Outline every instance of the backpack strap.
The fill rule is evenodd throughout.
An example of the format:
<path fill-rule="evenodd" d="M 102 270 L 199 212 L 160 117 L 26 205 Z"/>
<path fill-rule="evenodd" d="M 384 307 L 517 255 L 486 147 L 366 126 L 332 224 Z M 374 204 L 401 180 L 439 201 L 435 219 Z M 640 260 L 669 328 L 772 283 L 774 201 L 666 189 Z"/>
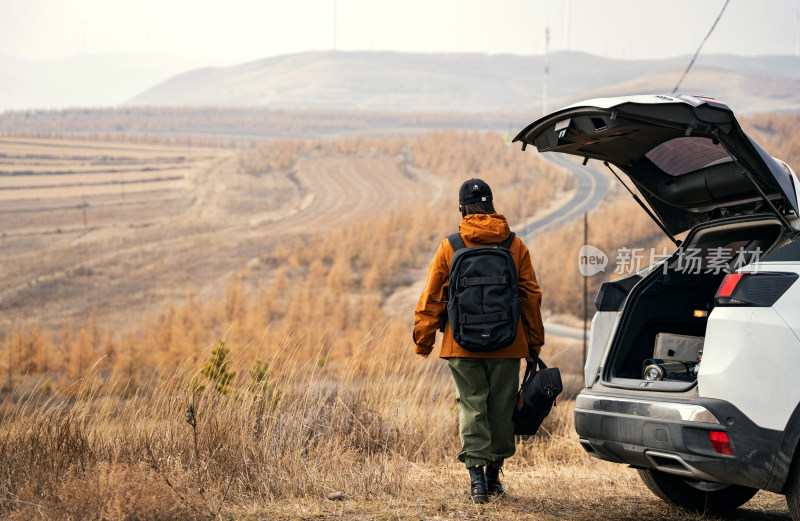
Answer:
<path fill-rule="evenodd" d="M 509 249 L 511 244 L 514 240 L 515 234 L 514 232 L 510 232 L 510 234 L 508 238 L 497 246 L 505 249 Z"/>
<path fill-rule="evenodd" d="M 467 247 L 463 239 L 460 235 L 460 233 L 454 233 L 447 236 L 447 238 L 454 250 L 455 251 L 462 249 Z"/>

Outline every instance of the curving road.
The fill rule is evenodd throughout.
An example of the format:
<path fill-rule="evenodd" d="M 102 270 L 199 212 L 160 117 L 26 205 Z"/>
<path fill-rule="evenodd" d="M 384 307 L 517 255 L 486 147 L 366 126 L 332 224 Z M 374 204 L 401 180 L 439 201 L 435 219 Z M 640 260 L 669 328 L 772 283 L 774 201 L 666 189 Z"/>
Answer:
<path fill-rule="evenodd" d="M 583 328 L 577 328 L 555 323 L 545 322 L 545 330 L 547 336 L 551 336 L 576 340 L 583 340 Z"/>
<path fill-rule="evenodd" d="M 560 166 L 568 169 L 575 174 L 577 182 L 577 188 L 573 198 L 555 211 L 529 224 L 517 233 L 527 242 L 536 235 L 553 227 L 579 217 L 585 212 L 594 209 L 602 201 L 609 189 L 610 185 L 609 181 L 602 171 L 597 169 L 599 162 L 593 161 L 584 166 L 566 159 L 563 155 L 556 153 L 544 154 L 544 157 Z M 579 340 L 583 340 L 583 329 L 571 327 L 553 323 L 545 323 L 545 333 L 549 336 Z"/>
<path fill-rule="evenodd" d="M 609 189 L 609 181 L 602 171 L 597 168 L 600 163 L 593 161 L 584 166 L 566 159 L 561 153 L 547 153 L 542 156 L 562 167 L 566 168 L 576 175 L 577 189 L 572 199 L 552 213 L 534 221 L 518 231 L 517 234 L 525 241 L 546 230 L 580 216 L 585 212 L 593 209 L 602 201 Z"/>

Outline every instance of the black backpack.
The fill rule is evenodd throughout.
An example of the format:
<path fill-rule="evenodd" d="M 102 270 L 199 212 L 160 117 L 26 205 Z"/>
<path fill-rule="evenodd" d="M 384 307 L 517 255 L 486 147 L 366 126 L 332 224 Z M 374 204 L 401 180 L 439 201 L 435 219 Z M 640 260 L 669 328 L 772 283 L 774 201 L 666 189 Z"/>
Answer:
<path fill-rule="evenodd" d="M 455 341 L 460 346 L 468 351 L 479 352 L 494 351 L 508 346 L 515 340 L 521 312 L 516 268 L 509 249 L 514 237 L 514 232 L 499 245 L 467 247 L 460 234 L 456 233 L 447 237 L 454 250 L 450 268 L 447 313 Z"/>
<path fill-rule="evenodd" d="M 524 377 L 517 398 L 517 404 L 514 410 L 513 417 L 514 435 L 531 436 L 535 434 L 544 420 L 549 414 L 563 388 L 559 368 L 548 368 L 538 355 L 535 362 L 528 362 L 526 368 Z"/>

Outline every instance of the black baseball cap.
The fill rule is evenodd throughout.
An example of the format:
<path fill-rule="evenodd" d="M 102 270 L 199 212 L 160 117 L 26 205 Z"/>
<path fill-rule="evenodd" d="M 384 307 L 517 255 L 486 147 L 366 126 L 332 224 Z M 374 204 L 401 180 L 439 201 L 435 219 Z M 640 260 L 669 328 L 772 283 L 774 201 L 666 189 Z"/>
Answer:
<path fill-rule="evenodd" d="M 478 203 L 479 202 L 488 202 L 492 201 L 492 192 L 488 184 L 480 179 L 475 178 L 467 180 L 462 184 L 459 190 L 459 204 L 461 205 Z"/>

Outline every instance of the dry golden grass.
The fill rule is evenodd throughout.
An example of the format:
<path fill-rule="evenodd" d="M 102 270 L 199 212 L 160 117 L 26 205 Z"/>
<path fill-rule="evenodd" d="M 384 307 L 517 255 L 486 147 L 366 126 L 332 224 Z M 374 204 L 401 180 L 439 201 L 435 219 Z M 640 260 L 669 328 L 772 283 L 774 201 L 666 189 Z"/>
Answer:
<path fill-rule="evenodd" d="M 377 337 L 367 338 L 348 362 L 335 367 L 300 361 L 300 353 L 291 344 L 280 347 L 291 355 L 286 358 L 273 357 L 269 379 L 253 391 L 241 384 L 225 396 L 208 388 L 199 394 L 191 392 L 195 371 L 187 367 L 129 395 L 117 375 L 92 374 L 82 381 L 76 395 L 7 394 L 0 410 L 0 517 L 12 519 L 87 519 L 110 520 L 151 519 L 553 519 L 701 519 L 653 497 L 631 469 L 593 459 L 581 450 L 572 423 L 573 401 L 560 402 L 534 439 L 518 442 L 518 452 L 506 465 L 504 478 L 510 497 L 478 507 L 467 502 L 468 474 L 454 457 L 458 447 L 457 418 L 453 386 L 443 362 L 414 358 L 408 345 L 400 346 Z M 731 519 L 788 518 L 781 496 L 762 493 Z M 186 420 L 190 405 L 196 420 L 196 431 Z M 345 494 L 341 502 L 326 499 L 333 491 Z"/>
<path fill-rule="evenodd" d="M 377 339 L 367 338 L 349 363 L 335 368 L 312 362 L 300 363 L 298 347 L 284 344 L 283 349 L 294 350 L 289 358 L 274 357 L 270 378 L 254 391 L 241 387 L 227 397 L 210 390 L 199 393 L 190 392 L 194 372 L 186 368 L 124 398 L 127 389 L 115 376 L 92 375 L 83 380 L 75 398 L 57 393 L 53 396 L 12 394 L 3 403 L 0 436 L 0 507 L 6 514 L 38 512 L 49 518 L 56 512 L 80 512 L 90 501 L 101 502 L 89 510 L 117 519 L 148 508 L 152 499 L 129 490 L 135 482 L 152 483 L 159 503 L 201 517 L 219 510 L 257 504 L 267 506 L 279 498 L 322 497 L 339 489 L 352 498 L 370 499 L 380 495 L 401 495 L 412 465 L 441 461 L 454 450 L 455 418 L 448 414 L 454 398 L 439 365 L 420 364 Z M 189 406 L 196 418 L 196 431 L 186 421 Z M 119 516 L 112 511 L 129 508 Z"/>

